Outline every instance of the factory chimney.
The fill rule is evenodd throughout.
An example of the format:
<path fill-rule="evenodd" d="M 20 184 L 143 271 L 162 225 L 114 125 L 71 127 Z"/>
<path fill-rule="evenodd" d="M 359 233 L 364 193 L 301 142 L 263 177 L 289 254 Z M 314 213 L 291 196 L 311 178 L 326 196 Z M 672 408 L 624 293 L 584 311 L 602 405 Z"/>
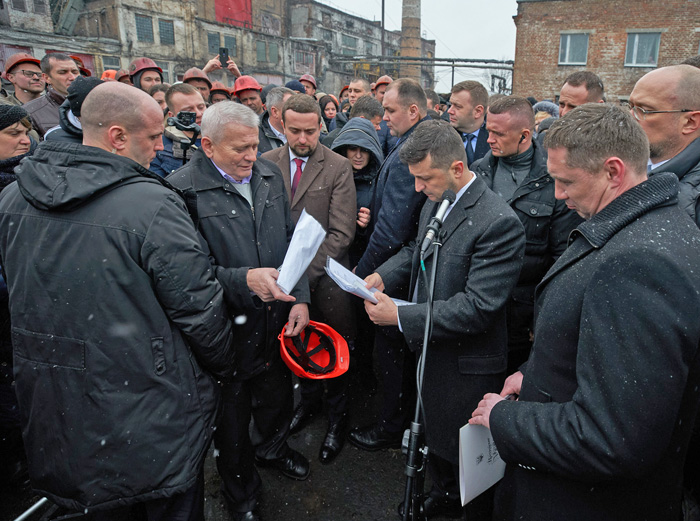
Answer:
<path fill-rule="evenodd" d="M 402 9 L 401 53 L 401 57 L 422 57 L 420 24 L 421 10 L 420 0 L 403 0 Z M 400 77 L 405 78 L 412 78 L 420 82 L 421 78 L 421 69 L 420 65 L 406 65 L 401 61 L 400 70 Z"/>

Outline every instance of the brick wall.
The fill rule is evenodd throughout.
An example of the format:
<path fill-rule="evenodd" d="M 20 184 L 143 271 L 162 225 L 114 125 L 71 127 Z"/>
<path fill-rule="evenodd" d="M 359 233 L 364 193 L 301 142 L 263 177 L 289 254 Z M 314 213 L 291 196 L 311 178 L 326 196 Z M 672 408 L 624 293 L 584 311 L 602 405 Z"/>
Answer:
<path fill-rule="evenodd" d="M 697 55 L 700 42 L 700 0 L 518 0 L 518 13 L 514 18 L 517 29 L 515 61 L 513 77 L 513 93 L 517 95 L 532 95 L 539 99 L 554 99 L 566 77 L 573 72 L 586 69 L 597 73 L 604 82 L 607 99 L 611 101 L 627 97 L 638 79 L 655 67 L 630 67 L 624 65 L 628 32 L 655 30 L 661 32 L 658 56 L 658 67 L 676 64 L 691 56 Z M 589 32 L 587 65 L 559 65 L 560 34 L 573 31 Z"/>

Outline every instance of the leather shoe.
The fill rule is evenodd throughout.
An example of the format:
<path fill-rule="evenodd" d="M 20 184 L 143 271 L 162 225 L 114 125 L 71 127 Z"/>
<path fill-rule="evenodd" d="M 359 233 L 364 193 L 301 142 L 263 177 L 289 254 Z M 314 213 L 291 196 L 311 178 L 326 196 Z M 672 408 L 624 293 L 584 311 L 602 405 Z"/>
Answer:
<path fill-rule="evenodd" d="M 425 495 L 423 501 L 423 511 L 425 518 L 446 517 L 444 518 L 457 519 L 462 518 L 463 512 L 463 508 L 458 497 L 457 499 L 445 496 L 439 497 L 434 497 L 430 495 Z M 404 508 L 403 502 L 398 505 L 398 511 L 399 517 L 403 518 Z"/>
<path fill-rule="evenodd" d="M 290 434 L 295 434 L 301 431 L 305 427 L 306 427 L 316 413 L 320 412 L 321 408 L 321 404 L 317 403 L 306 403 L 302 400 L 295 409 L 290 425 Z"/>
<path fill-rule="evenodd" d="M 349 441 L 358 448 L 369 451 L 374 451 L 389 448 L 400 448 L 402 443 L 403 433 L 391 433 L 386 431 L 383 426 L 377 423 L 360 428 L 356 428 L 351 431 L 349 435 Z"/>
<path fill-rule="evenodd" d="M 256 456 L 255 460 L 257 465 L 261 467 L 268 467 L 276 469 L 289 478 L 297 480 L 304 480 L 308 477 L 310 470 L 309 461 L 300 453 L 290 448 L 286 456 L 278 459 L 269 460 L 261 459 Z"/>
<path fill-rule="evenodd" d="M 347 419 L 345 416 L 337 422 L 330 423 L 324 440 L 321 446 L 319 454 L 319 459 L 322 464 L 329 464 L 338 456 L 344 445 L 347 427 Z"/>
<path fill-rule="evenodd" d="M 249 511 L 247 512 L 231 512 L 231 517 L 233 521 L 261 521 L 261 517 L 254 511 Z"/>

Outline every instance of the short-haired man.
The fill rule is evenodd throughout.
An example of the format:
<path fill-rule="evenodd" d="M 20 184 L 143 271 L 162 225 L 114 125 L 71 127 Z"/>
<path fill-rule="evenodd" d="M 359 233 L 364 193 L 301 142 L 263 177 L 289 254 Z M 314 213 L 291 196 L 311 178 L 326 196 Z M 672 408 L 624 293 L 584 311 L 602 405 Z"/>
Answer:
<path fill-rule="evenodd" d="M 535 288 L 547 271 L 566 248 L 569 234 L 582 219 L 562 201 L 555 198 L 554 182 L 547 172 L 545 155 L 537 140 L 533 139 L 534 113 L 529 101 L 523 97 L 509 96 L 497 100 L 488 110 L 486 126 L 489 132 L 488 142 L 491 149 L 482 159 L 475 162 L 470 168 L 484 180 L 489 187 L 509 204 L 524 225 L 527 239 L 524 264 L 516 287 L 508 303 L 509 369 L 512 373 L 526 360 L 530 352 Z"/>
<path fill-rule="evenodd" d="M 262 116 L 265 109 L 261 96 L 262 87 L 253 76 L 242 75 L 235 80 L 233 91 L 233 95 L 237 97 L 242 104 L 250 108 L 259 116 Z"/>
<path fill-rule="evenodd" d="M 559 106 L 559 117 L 565 116 L 568 112 L 577 107 L 586 103 L 604 103 L 604 86 L 602 80 L 594 73 L 590 71 L 578 71 L 568 76 L 565 81 L 561 89 L 558 102 Z"/>
<path fill-rule="evenodd" d="M 266 105 L 267 109 L 263 114 L 260 121 L 258 153 L 259 155 L 282 146 L 287 142 L 282 121 L 282 109 L 284 104 L 295 92 L 285 87 L 275 87 L 268 92 L 266 98 Z"/>
<path fill-rule="evenodd" d="M 305 94 L 295 94 L 284 103 L 282 115 L 287 141 L 286 145 L 261 156 L 275 163 L 280 169 L 291 204 L 292 219 L 296 223 L 304 209 L 322 225 L 327 234 L 307 271 L 311 293 L 310 318 L 328 324 L 349 342 L 353 342 L 355 335 L 354 310 L 350 296 L 339 288 L 326 273 L 324 269 L 328 256 L 349 268 L 349 249 L 355 235 L 356 219 L 356 193 L 352 168 L 349 160 L 319 144 L 322 117 L 319 102 Z M 319 452 L 319 458 L 322 463 L 331 463 L 342 449 L 347 431 L 347 375 L 326 380 L 329 419 L 327 432 Z M 301 379 L 301 400 L 295 411 L 291 426 L 292 433 L 301 430 L 310 417 L 322 404 L 324 386 L 322 381 Z"/>
<path fill-rule="evenodd" d="M 606 104 L 584 104 L 553 124 L 544 142 L 548 150 L 548 169 L 555 182 L 556 196 L 586 219 L 571 235 L 570 244 L 537 288 L 537 308 L 533 352 L 523 371 L 509 377 L 500 395 L 487 393 L 469 422 L 489 426 L 499 453 L 507 463 L 506 474 L 497 491 L 495 520 L 635 520 L 675 521 L 680 518 L 682 469 L 693 421 L 698 408 L 700 323 L 696 318 L 700 303 L 700 231 L 678 205 L 678 178 L 670 172 L 647 178 L 648 142 L 643 131 L 628 111 Z M 518 394 L 518 401 L 506 401 L 504 395 Z"/>
<path fill-rule="evenodd" d="M 649 167 L 651 175 L 660 172 L 674 172 L 680 180 L 679 204 L 695 221 L 700 227 L 700 70 L 690 65 L 677 65 L 654 70 L 644 76 L 638 81 L 630 95 L 629 102 L 633 114 L 647 135 L 650 150 Z"/>
<path fill-rule="evenodd" d="M 275 165 L 257 157 L 259 117 L 250 109 L 235 102 L 223 101 L 208 108 L 202 119 L 202 144 L 188 163 L 168 178 L 175 186 L 196 191 L 200 234 L 208 245 L 216 277 L 222 283 L 231 316 L 244 316 L 245 320 L 237 326 L 235 342 L 237 356 L 233 381 L 223 386 L 223 411 L 215 436 L 215 445 L 218 452 L 217 467 L 222 480 L 223 495 L 234 520 L 254 521 L 259 519 L 256 508 L 262 482 L 254 464 L 272 466 L 293 479 L 305 479 L 309 473 L 309 464 L 305 457 L 288 447 L 289 425 L 293 408 L 293 393 L 290 373 L 279 357 L 279 335 L 286 323 L 285 335 L 296 336 L 308 323 L 308 285 L 305 277 L 288 296 L 276 287 L 277 267 L 282 264 L 293 229 L 284 183 Z M 254 420 L 259 442 L 253 447 L 249 434 L 251 416 Z"/>
<path fill-rule="evenodd" d="M 383 118 L 384 110 L 380 102 L 371 96 L 366 95 L 359 98 L 353 106 L 348 116 L 348 121 L 353 118 L 358 117 L 364 118 L 371 122 L 379 136 L 381 122 L 383 122 Z M 322 143 L 330 149 L 334 141 L 338 135 L 342 130 L 342 128 L 336 128 L 330 132 L 323 138 Z"/>
<path fill-rule="evenodd" d="M 485 122 L 485 118 L 489 100 L 488 92 L 479 81 L 467 80 L 456 84 L 452 87 L 450 99 L 451 106 L 447 111 L 450 123 L 460 134 L 464 141 L 469 167 L 475 161 L 482 158 L 489 150 L 488 140 L 489 134 Z"/>
<path fill-rule="evenodd" d="M 423 89 L 425 90 L 428 107 L 428 111 L 433 119 L 439 119 L 440 114 L 440 98 L 438 94 L 432 89 Z M 433 117 L 435 113 L 439 117 Z"/>
<path fill-rule="evenodd" d="M 371 94 L 370 90 L 369 83 L 366 79 L 362 78 L 355 78 L 350 81 L 348 88 L 348 101 L 352 107 L 358 99 L 363 96 L 369 95 Z"/>
<path fill-rule="evenodd" d="M 418 219 L 426 196 L 414 189 L 414 179 L 407 166 L 400 159 L 399 152 L 420 122 L 426 119 L 427 105 L 425 94 L 418 81 L 403 78 L 394 81 L 388 86 L 383 99 L 384 117 L 392 134 L 401 140 L 384 160 L 378 176 L 372 213 L 368 230 L 370 237 L 368 245 L 355 270 L 357 275 L 363 278 L 371 274 L 382 264 L 415 238 L 418 228 Z M 403 431 L 411 408 L 414 383 L 412 365 L 403 338 L 395 328 L 378 328 L 375 337 L 375 345 L 384 384 L 380 418 L 377 423 L 354 429 L 350 432 L 349 439 L 355 445 L 367 451 L 400 446 Z"/>
<path fill-rule="evenodd" d="M 163 149 L 159 151 L 151 164 L 151 170 L 162 177 L 166 177 L 186 163 L 201 145 L 201 135 L 193 142 L 194 130 L 180 130 L 174 125 L 168 125 L 165 129 L 163 140 Z M 165 94 L 165 101 L 168 108 L 167 116 L 176 118 L 180 112 L 195 112 L 195 123 L 201 127 L 202 117 L 206 108 L 206 104 L 198 89 L 191 85 L 184 83 L 179 83 L 170 87 Z"/>
<path fill-rule="evenodd" d="M 22 105 L 42 95 L 46 85 L 40 66 L 40 61 L 29 54 L 25 53 L 18 53 L 9 57 L 5 65 L 5 77 L 14 86 L 14 94 L 8 94 L 4 89 L 0 91 L 0 103 L 18 105 Z"/>
<path fill-rule="evenodd" d="M 378 305 L 365 301 L 365 308 L 372 321 L 379 326 L 397 326 L 411 351 L 420 353 L 423 346 L 427 288 L 421 275 L 420 241 L 446 190 L 452 191 L 457 195 L 444 220 L 434 292 L 432 338 L 427 348 L 422 398 L 427 444 L 431 450 L 427 465 L 434 485 L 424 502 L 424 513 L 429 518 L 444 514 L 460 515 L 458 448 L 459 428 L 465 424 L 484 393 L 501 387 L 506 375 L 507 343 L 506 326 L 506 303 L 517 280 L 522 263 L 525 240 L 522 226 L 515 214 L 502 199 L 489 190 L 483 180 L 468 170 L 463 142 L 446 121 L 430 120 L 419 124 L 400 151 L 400 159 L 407 164 L 414 181 L 416 191 L 424 193 L 428 199 L 421 212 L 419 230 L 413 242 L 403 248 L 365 279 L 368 285 L 386 293 L 377 293 Z M 467 519 L 485 520 L 483 513 L 490 513 L 490 502 L 482 498 L 467 508 Z M 415 304 L 397 307 L 388 295 L 412 300 Z M 430 274 L 434 259 L 431 251 L 425 258 L 425 270 Z"/>
<path fill-rule="evenodd" d="M 115 81 L 92 89 L 82 107 L 83 145 L 47 141 L 16 169 L 18 181 L 3 190 L 0 205 L 0 254 L 9 289 L 17 392 L 32 485 L 54 503 L 94 519 L 136 519 L 148 512 L 155 519 L 204 519 L 203 463 L 214 431 L 219 392 L 216 380 L 230 378 L 233 371 L 232 326 L 227 317 L 223 291 L 202 248 L 184 195 L 146 169 L 161 144 L 163 121 L 159 106 L 149 95 Z"/>
<path fill-rule="evenodd" d="M 26 103 L 24 107 L 30 115 L 34 128 L 42 139 L 47 130 L 59 125 L 59 107 L 65 100 L 68 93 L 68 86 L 81 74 L 75 62 L 70 56 L 60 53 L 49 53 L 44 56 L 40 63 L 43 77 L 48 86 L 45 94 L 33 100 Z"/>

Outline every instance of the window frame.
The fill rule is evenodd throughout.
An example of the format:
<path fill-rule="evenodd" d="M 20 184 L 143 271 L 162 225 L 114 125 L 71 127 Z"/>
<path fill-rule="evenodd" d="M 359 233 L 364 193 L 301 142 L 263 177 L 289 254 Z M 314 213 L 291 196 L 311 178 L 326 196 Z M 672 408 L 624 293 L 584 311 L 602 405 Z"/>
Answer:
<path fill-rule="evenodd" d="M 209 55 L 212 56 L 218 55 L 220 47 L 221 42 L 220 33 L 216 32 L 208 31 L 207 34 L 207 47 Z M 215 38 L 216 40 L 216 45 L 212 47 L 212 43 Z"/>
<path fill-rule="evenodd" d="M 626 47 L 625 51 L 624 64 L 625 67 L 631 67 L 654 68 L 658 66 L 658 62 L 660 49 L 660 42 L 662 31 L 628 31 L 627 36 Z M 649 36 L 647 35 L 656 36 L 655 49 L 655 54 L 653 63 L 640 63 L 636 60 L 638 59 L 639 43 L 640 36 Z M 630 48 L 630 38 L 634 36 L 634 46 L 632 54 L 632 61 L 628 63 L 628 56 Z"/>
<path fill-rule="evenodd" d="M 588 52 L 590 40 L 590 33 L 586 32 L 568 32 L 564 33 L 560 33 L 560 44 L 558 56 L 558 65 L 574 65 L 578 66 L 587 64 Z M 585 53 L 585 59 L 583 62 L 577 61 L 572 61 L 570 58 L 572 45 L 571 42 L 573 36 L 586 36 Z M 566 40 L 566 48 L 564 61 L 562 61 L 562 47 Z"/>
<path fill-rule="evenodd" d="M 167 20 L 158 18 L 159 36 L 159 40 L 161 45 L 175 45 L 174 22 L 173 20 Z M 171 41 L 165 41 L 163 37 L 164 32 L 162 28 L 167 27 L 165 34 L 169 34 L 171 37 Z"/>
<path fill-rule="evenodd" d="M 136 37 L 137 41 L 141 42 L 154 43 L 154 39 L 153 20 L 151 16 L 144 15 L 139 13 L 135 13 L 134 16 L 136 32 Z M 145 30 L 145 23 L 146 19 L 148 21 L 150 28 L 150 39 L 148 39 L 148 35 L 142 33 L 142 30 Z M 144 21 L 143 25 L 138 23 L 140 19 Z M 139 27 L 143 28 L 140 31 Z"/>

